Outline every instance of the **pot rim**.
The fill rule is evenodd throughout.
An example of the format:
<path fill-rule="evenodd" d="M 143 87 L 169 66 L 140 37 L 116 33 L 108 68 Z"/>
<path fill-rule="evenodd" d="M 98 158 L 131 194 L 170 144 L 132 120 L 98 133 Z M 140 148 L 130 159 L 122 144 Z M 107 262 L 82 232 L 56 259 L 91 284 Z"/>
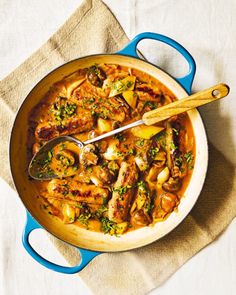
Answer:
<path fill-rule="evenodd" d="M 55 68 L 37 82 L 30 91 L 25 98 L 19 107 L 16 113 L 13 125 L 11 131 L 9 149 L 9 157 L 11 173 L 12 179 L 18 195 L 21 201 L 26 209 L 42 228 L 57 238 L 63 241 L 72 246 L 78 247 L 78 246 L 68 241 L 59 237 L 44 226 L 41 223 L 35 216 L 34 212 L 28 208 L 24 201 L 19 192 L 20 190 L 18 187 L 17 181 L 15 180 L 13 164 L 12 151 L 14 149 L 13 144 L 13 131 L 16 127 L 17 119 L 19 115 L 27 100 L 36 87 L 44 80 L 48 78 L 51 74 L 55 72 L 61 68 L 74 62 L 88 58 L 94 58 L 103 56 L 106 57 L 118 56 L 122 57 L 126 57 L 130 59 L 141 61 L 148 64 L 162 72 L 175 82 L 187 96 L 188 95 L 186 91 L 183 87 L 180 82 L 179 82 L 171 75 L 159 67 L 152 63 L 148 61 L 141 59 L 137 57 L 116 53 L 106 54 L 100 53 L 102 54 L 93 54 L 80 57 L 69 61 Z M 191 205 L 188 211 L 178 222 L 173 228 L 154 240 L 150 242 L 145 243 L 142 245 L 138 245 L 135 247 L 119 250 L 121 249 L 105 250 L 105 252 L 120 252 L 134 249 L 142 247 L 152 243 L 162 238 L 168 234 L 178 226 L 186 217 L 190 213 L 196 202 L 201 192 L 205 179 L 208 166 L 208 145 L 205 126 L 200 114 L 197 110 L 194 110 L 199 117 L 203 126 L 204 132 L 204 139 L 207 153 L 205 163 L 204 175 L 203 180 L 196 197 L 194 201 Z M 94 251 L 101 251 L 93 248 L 82 247 L 83 246 L 79 246 L 81 248 Z M 195 136 L 195 129 L 193 125 L 194 134 Z M 161 82 L 163 84 L 169 89 L 165 84 Z M 174 93 L 172 89 L 169 90 Z M 191 177 L 190 182 L 191 184 L 192 179 Z M 159 78 L 153 77 L 157 79 Z"/>

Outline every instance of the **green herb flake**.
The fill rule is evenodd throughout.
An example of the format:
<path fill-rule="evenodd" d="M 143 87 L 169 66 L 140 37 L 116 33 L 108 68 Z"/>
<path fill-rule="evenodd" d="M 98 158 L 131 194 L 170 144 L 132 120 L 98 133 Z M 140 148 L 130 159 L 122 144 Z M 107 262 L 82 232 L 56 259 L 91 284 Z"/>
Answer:
<path fill-rule="evenodd" d="M 128 185 L 126 186 L 115 188 L 113 188 L 113 192 L 119 192 L 117 193 L 121 196 L 126 193 L 128 189 L 132 188 L 132 186 Z"/>
<path fill-rule="evenodd" d="M 135 155 L 136 153 L 136 152 L 135 148 L 131 148 L 128 152 L 129 155 Z"/>
<path fill-rule="evenodd" d="M 159 148 L 157 147 L 153 148 L 152 147 L 149 151 L 150 156 L 153 158 L 155 158 L 159 151 Z"/>
<path fill-rule="evenodd" d="M 121 133 L 119 133 L 115 135 L 114 138 L 119 140 L 119 142 L 124 142 L 126 140 L 125 136 Z"/>
<path fill-rule="evenodd" d="M 174 143 L 175 142 L 171 142 L 170 147 L 173 151 L 174 150 L 177 148 Z"/>
<path fill-rule="evenodd" d="M 101 227 L 102 231 L 106 234 L 110 233 L 111 234 L 115 234 L 116 232 L 117 227 L 117 223 L 114 222 L 110 220 L 106 217 L 103 217 L 100 219 L 101 223 Z"/>
<path fill-rule="evenodd" d="M 136 145 L 140 147 L 143 147 L 145 143 L 145 140 L 144 139 L 140 139 L 136 141 Z"/>
<path fill-rule="evenodd" d="M 108 211 L 108 208 L 104 205 L 102 205 L 95 213 L 96 217 L 100 218 L 104 215 L 102 214 Z"/>
<path fill-rule="evenodd" d="M 83 213 L 82 214 L 81 213 L 77 219 L 80 223 L 88 227 L 89 221 L 89 220 L 92 216 L 91 213 L 86 213 L 88 214 Z"/>
<path fill-rule="evenodd" d="M 184 157 L 188 165 L 189 169 L 193 169 L 193 165 L 194 157 L 192 151 L 190 151 L 186 153 L 185 152 Z"/>
<path fill-rule="evenodd" d="M 146 101 L 144 104 L 144 108 L 147 107 L 148 107 L 152 110 L 156 109 L 157 107 L 157 103 L 152 101 Z"/>

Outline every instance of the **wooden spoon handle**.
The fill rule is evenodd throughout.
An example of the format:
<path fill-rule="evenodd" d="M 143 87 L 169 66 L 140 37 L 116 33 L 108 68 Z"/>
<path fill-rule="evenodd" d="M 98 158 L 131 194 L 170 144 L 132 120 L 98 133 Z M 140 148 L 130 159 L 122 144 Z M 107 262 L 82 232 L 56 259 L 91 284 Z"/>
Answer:
<path fill-rule="evenodd" d="M 164 106 L 151 111 L 147 112 L 143 115 L 142 119 L 146 125 L 151 125 L 159 122 L 178 114 L 183 113 L 189 110 L 225 97 L 229 92 L 230 87 L 222 83 L 204 90 L 192 95 L 174 102 Z"/>

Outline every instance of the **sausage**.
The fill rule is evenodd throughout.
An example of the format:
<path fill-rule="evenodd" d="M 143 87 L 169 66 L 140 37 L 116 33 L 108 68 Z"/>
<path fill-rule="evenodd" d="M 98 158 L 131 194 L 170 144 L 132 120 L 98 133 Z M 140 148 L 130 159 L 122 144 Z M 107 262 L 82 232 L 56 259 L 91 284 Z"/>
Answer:
<path fill-rule="evenodd" d="M 108 189 L 103 188 L 92 185 L 84 184 L 74 180 L 68 181 L 66 180 L 54 179 L 49 182 L 47 189 L 50 196 L 51 197 L 59 199 L 69 200 L 91 204 L 97 204 L 101 205 L 107 202 L 108 198 L 108 193 L 109 195 Z"/>
<path fill-rule="evenodd" d="M 59 136 L 79 133 L 91 130 L 93 126 L 93 117 L 90 111 L 84 110 L 80 111 L 82 112 L 78 112 L 78 114 L 76 117 L 70 118 L 66 120 L 65 124 L 59 126 L 57 122 L 53 122 L 49 124 L 48 122 L 44 123 L 39 123 L 35 131 L 35 136 L 37 140 L 41 140 L 46 141 Z"/>
<path fill-rule="evenodd" d="M 114 186 L 112 197 L 108 204 L 108 218 L 112 221 L 119 223 L 126 221 L 131 202 L 135 189 L 135 185 L 137 181 L 138 177 L 138 171 L 135 163 L 123 162 L 122 161 L 118 176 L 118 178 Z"/>

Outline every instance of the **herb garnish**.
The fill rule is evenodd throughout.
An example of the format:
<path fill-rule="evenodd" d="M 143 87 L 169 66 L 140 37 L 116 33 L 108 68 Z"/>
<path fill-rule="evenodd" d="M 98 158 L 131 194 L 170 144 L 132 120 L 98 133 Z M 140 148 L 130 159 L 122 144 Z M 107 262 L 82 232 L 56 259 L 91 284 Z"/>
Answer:
<path fill-rule="evenodd" d="M 95 213 L 96 217 L 100 218 L 104 215 L 102 214 L 108 211 L 108 208 L 104 205 L 102 205 Z"/>
<path fill-rule="evenodd" d="M 193 169 L 193 165 L 194 157 L 192 151 L 190 151 L 184 154 L 184 158 L 185 158 L 188 165 L 189 169 Z"/>
<path fill-rule="evenodd" d="M 159 148 L 157 147 L 153 148 L 152 147 L 149 151 L 150 156 L 153 158 L 155 158 L 155 157 L 158 153 L 159 152 Z"/>
<path fill-rule="evenodd" d="M 120 141 L 118 142 L 124 142 L 126 139 L 122 133 L 117 133 L 114 137 Z"/>
<path fill-rule="evenodd" d="M 140 139 L 136 141 L 136 145 L 140 147 L 143 147 L 145 143 L 145 140 L 144 139 Z"/>
<path fill-rule="evenodd" d="M 128 185 L 126 186 L 115 188 L 113 188 L 113 192 L 119 192 L 117 193 L 121 196 L 126 193 L 128 189 L 132 188 L 132 186 Z"/>
<path fill-rule="evenodd" d="M 86 213 L 82 213 L 82 215 L 81 213 L 77 219 L 80 223 L 88 227 L 89 221 L 89 220 L 92 216 L 91 213 L 87 213 L 86 215 Z"/>
<path fill-rule="evenodd" d="M 102 230 L 105 234 L 110 233 L 112 234 L 116 232 L 117 226 L 118 225 L 114 222 L 110 220 L 106 217 L 102 217 L 100 220 L 102 225 L 101 228 Z"/>
<path fill-rule="evenodd" d="M 152 110 L 157 108 L 157 103 L 153 101 L 147 101 L 145 102 L 143 107 L 146 108 L 144 107 L 148 107 Z"/>
<path fill-rule="evenodd" d="M 65 102 L 65 104 L 63 105 L 54 105 L 52 109 L 51 110 L 57 122 L 60 123 L 66 118 L 70 117 L 74 115 L 77 107 L 76 104 L 72 103 Z"/>

